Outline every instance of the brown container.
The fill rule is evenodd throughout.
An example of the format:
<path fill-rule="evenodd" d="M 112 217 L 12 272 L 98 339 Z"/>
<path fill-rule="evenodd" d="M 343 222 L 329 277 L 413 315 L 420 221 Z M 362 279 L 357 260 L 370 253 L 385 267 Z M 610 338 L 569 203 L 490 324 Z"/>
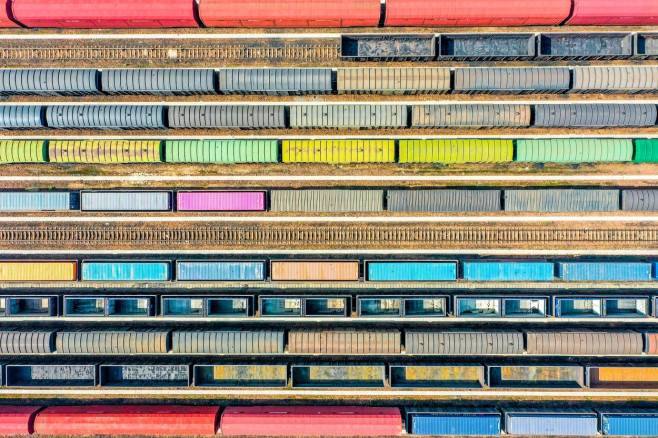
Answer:
<path fill-rule="evenodd" d="M 359 281 L 359 261 L 353 261 L 337 262 L 329 261 L 271 261 L 271 277 L 272 281 Z"/>
<path fill-rule="evenodd" d="M 290 330 L 289 335 L 289 353 L 296 354 L 401 354 L 401 335 L 399 330 L 377 331 L 372 331 L 353 329 L 343 330 Z"/>
<path fill-rule="evenodd" d="M 658 389 L 658 367 L 646 367 L 603 366 L 599 367 L 587 367 L 588 381 L 588 387 L 594 389 Z"/>
<path fill-rule="evenodd" d="M 527 342 L 526 349 L 528 354 L 547 355 L 587 355 L 592 356 L 615 355 L 635 355 L 642 354 L 643 350 L 642 334 L 628 330 L 602 331 L 578 330 L 567 330 L 563 331 L 525 331 Z"/>

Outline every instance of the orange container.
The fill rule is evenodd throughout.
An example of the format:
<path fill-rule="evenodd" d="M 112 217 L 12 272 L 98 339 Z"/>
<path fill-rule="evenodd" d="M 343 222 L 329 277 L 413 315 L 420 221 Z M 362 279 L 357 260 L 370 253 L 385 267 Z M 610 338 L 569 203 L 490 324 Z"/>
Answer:
<path fill-rule="evenodd" d="M 0 264 L 0 281 L 77 281 L 77 262 L 73 261 L 63 261 L 59 262 L 49 261 L 32 261 L 28 262 L 16 261 L 2 261 Z"/>
<path fill-rule="evenodd" d="M 359 281 L 359 261 L 343 261 L 338 262 L 328 261 L 271 261 L 271 279 L 274 281 Z"/>
<path fill-rule="evenodd" d="M 588 369 L 589 375 L 589 387 L 593 389 L 605 388 L 610 389 L 653 389 L 658 388 L 658 367 L 593 367 Z"/>

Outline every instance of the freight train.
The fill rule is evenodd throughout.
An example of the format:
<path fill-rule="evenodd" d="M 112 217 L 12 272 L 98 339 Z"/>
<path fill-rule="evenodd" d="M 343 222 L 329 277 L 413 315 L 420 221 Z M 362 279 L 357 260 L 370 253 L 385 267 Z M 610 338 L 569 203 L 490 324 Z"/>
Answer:
<path fill-rule="evenodd" d="M 384 3 L 379 0 L 322 0 L 310 3 L 304 0 L 285 1 L 281 0 L 160 0 L 156 2 L 132 2 L 128 0 L 97 0 L 82 2 L 70 0 L 2 0 L 0 27 L 108 28 L 245 27 L 255 28 L 272 27 L 285 27 L 298 28 L 321 27 L 336 28 L 347 27 L 406 26 L 442 27 L 565 25 L 658 25 L 658 5 L 652 0 L 635 0 L 628 2 L 612 0 L 532 0 L 528 1 L 480 0 L 388 0 Z"/>

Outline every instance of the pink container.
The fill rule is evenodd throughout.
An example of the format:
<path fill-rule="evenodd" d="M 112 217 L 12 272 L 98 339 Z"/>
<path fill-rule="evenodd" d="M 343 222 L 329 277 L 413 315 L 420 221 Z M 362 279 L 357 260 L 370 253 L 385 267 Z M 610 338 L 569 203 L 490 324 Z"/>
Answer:
<path fill-rule="evenodd" d="M 177 197 L 177 211 L 265 211 L 265 192 L 230 191 L 214 192 L 178 192 Z"/>

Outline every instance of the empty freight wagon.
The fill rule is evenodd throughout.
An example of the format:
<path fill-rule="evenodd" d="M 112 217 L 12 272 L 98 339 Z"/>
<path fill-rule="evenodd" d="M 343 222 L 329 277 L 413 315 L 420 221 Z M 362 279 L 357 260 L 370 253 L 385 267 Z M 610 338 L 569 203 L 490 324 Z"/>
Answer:
<path fill-rule="evenodd" d="M 186 317 L 221 318 L 238 318 L 253 316 L 253 296 L 215 297 L 195 297 L 163 296 L 161 302 L 162 316 L 165 318 Z"/>
<path fill-rule="evenodd" d="M 38 295 L 28 296 L 23 295 L 19 296 L 6 296 L 0 297 L 0 317 L 49 317 L 58 315 L 58 296 L 52 296 Z"/>
<path fill-rule="evenodd" d="M 97 382 L 96 377 L 96 365 L 74 364 L 42 364 L 36 365 L 24 364 L 6 365 L 6 378 L 5 382 L 7 387 L 95 387 Z"/>
<path fill-rule="evenodd" d="M 543 365 L 537 366 L 515 365 L 499 365 L 488 367 L 488 386 L 491 388 L 530 388 L 534 389 L 543 388 L 580 388 L 584 387 L 585 372 L 582 366 L 560 365 Z"/>
<path fill-rule="evenodd" d="M 189 371 L 189 365 L 149 364 L 103 364 L 99 366 L 99 383 L 101 387 L 143 388 L 168 387 L 188 387 L 191 382 Z"/>
<path fill-rule="evenodd" d="M 587 387 L 593 389 L 658 389 L 658 367 L 652 366 L 610 365 L 604 365 L 600 366 L 586 366 L 587 383 Z"/>

